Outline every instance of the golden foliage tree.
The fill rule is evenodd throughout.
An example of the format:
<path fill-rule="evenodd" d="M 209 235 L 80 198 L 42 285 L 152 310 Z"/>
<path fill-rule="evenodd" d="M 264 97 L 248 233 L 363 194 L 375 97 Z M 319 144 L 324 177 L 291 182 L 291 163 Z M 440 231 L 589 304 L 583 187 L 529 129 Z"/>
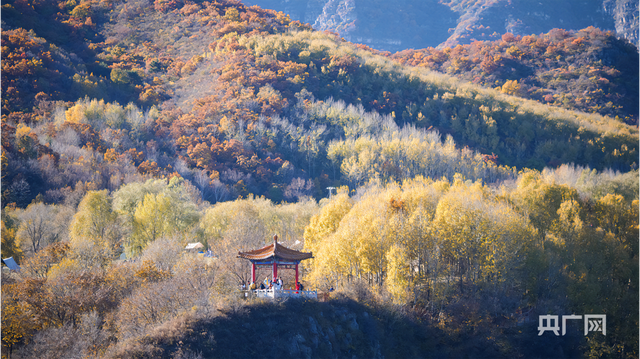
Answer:
<path fill-rule="evenodd" d="M 117 246 L 120 239 L 119 227 L 117 221 L 117 215 L 112 209 L 112 200 L 107 191 L 104 190 L 100 191 L 89 191 L 83 198 L 78 207 L 78 211 L 74 216 L 70 226 L 70 244 L 73 252 L 79 261 L 88 266 L 104 266 L 110 262 L 118 249 Z"/>

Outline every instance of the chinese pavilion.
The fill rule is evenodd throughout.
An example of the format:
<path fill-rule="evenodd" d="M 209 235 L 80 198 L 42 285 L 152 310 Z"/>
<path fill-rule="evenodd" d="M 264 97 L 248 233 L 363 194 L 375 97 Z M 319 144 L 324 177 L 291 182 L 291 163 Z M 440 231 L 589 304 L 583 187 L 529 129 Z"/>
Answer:
<path fill-rule="evenodd" d="M 313 258 L 312 253 L 307 253 L 301 252 L 285 247 L 278 243 L 278 238 L 275 234 L 273 243 L 262 248 L 245 252 L 239 252 L 237 257 L 251 261 L 252 265 L 252 282 L 256 283 L 256 268 L 271 268 L 273 273 L 273 278 L 277 277 L 278 268 L 285 269 L 295 269 L 295 283 L 298 283 L 298 266 L 301 261 L 305 259 Z"/>

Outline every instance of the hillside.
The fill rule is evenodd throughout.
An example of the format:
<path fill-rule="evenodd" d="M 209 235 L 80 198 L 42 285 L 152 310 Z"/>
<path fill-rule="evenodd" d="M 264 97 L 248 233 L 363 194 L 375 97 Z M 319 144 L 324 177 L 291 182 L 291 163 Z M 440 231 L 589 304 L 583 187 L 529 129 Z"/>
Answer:
<path fill-rule="evenodd" d="M 371 307 L 342 295 L 340 300 L 333 300 L 327 303 L 291 301 L 280 303 L 253 303 L 236 312 L 232 311 L 208 318 L 199 318 L 187 315 L 183 318 L 178 318 L 138 342 L 132 341 L 123 345 L 109 357 L 155 358 L 244 358 L 255 356 L 266 358 L 316 358 L 339 357 L 362 358 L 404 358 L 411 357 L 430 358 L 455 357 L 463 353 L 480 358 L 505 358 L 523 352 L 522 358 L 542 358 L 560 350 L 570 355 L 575 354 L 571 347 L 576 337 L 563 343 L 533 343 L 532 339 L 537 333 L 529 330 L 510 338 L 509 343 L 494 339 L 477 337 L 474 332 L 456 333 L 446 328 L 424 327 L 424 319 L 415 313 L 402 311 L 389 307 Z M 515 332 L 517 328 L 506 326 L 495 331 Z"/>
<path fill-rule="evenodd" d="M 579 31 L 571 32 L 555 29 L 548 33 L 523 37 L 505 33 L 500 40 L 480 42 L 453 48 L 412 50 L 402 51 L 389 56 L 401 63 L 418 66 L 445 73 L 510 94 L 574 110 L 596 113 L 616 118 L 630 124 L 637 124 L 638 112 L 638 53 L 635 47 L 623 40 L 616 39 L 613 34 L 590 27 Z"/>
<path fill-rule="evenodd" d="M 335 195 L 318 203 L 308 198 L 294 203 L 275 204 L 268 199 L 251 197 L 209 205 L 203 202 L 187 181 L 177 178 L 129 183 L 112 192 L 76 189 L 77 209 L 71 201 L 51 205 L 35 201 L 24 209 L 4 207 L 2 256 L 19 259 L 21 273 L 2 273 L 2 329 L 3 354 L 16 358 L 32 358 L 36 352 L 49 358 L 87 357 L 126 358 L 174 357 L 193 358 L 216 356 L 233 358 L 248 355 L 299 357 L 457 357 L 461 356 L 543 358 L 549 357 L 632 358 L 637 356 L 638 248 L 638 172 L 619 175 L 566 167 L 554 171 L 529 171 L 519 175 L 516 182 L 504 181 L 500 187 L 465 180 L 461 175 L 433 180 L 422 177 L 386 185 L 372 183 L 359 188 L 351 198 L 349 188 L 339 188 Z M 337 288 L 328 303 L 266 303 L 243 298 L 237 284 L 250 278 L 250 266 L 236 257 L 238 252 L 263 246 L 273 232 L 281 235 L 282 244 L 314 253 L 314 259 L 302 266 L 303 281 L 308 288 L 327 291 L 329 287 Z M 581 325 L 570 327 L 566 337 L 537 336 L 538 315 L 549 313 L 607 313 L 608 336 L 593 333 L 584 337 Z M 216 254 L 214 258 L 183 250 L 185 242 L 202 241 Z M 291 274 L 284 276 L 287 288 L 292 285 Z M 257 278 L 268 276 L 270 271 L 261 269 Z M 131 260 L 116 260 L 122 254 Z"/>
<path fill-rule="evenodd" d="M 402 67 L 366 48 L 341 41 L 331 35 L 311 31 L 280 13 L 245 7 L 238 3 L 159 4 L 96 5 L 80 17 L 67 15 L 83 31 L 71 36 L 88 36 L 86 48 L 74 43 L 63 48 L 20 28 L 3 32 L 3 38 L 16 62 L 3 62 L 7 75 L 2 77 L 6 93 L 3 117 L 3 165 L 8 170 L 3 185 L 4 201 L 24 206 L 40 193 L 49 201 L 61 201 L 80 182 L 113 190 L 134 176 L 181 176 L 197 184 L 205 199 L 213 202 L 252 193 L 280 201 L 310 194 L 320 198 L 328 185 L 361 185 L 373 177 L 400 180 L 419 174 L 450 177 L 456 172 L 491 182 L 510 176 L 514 170 L 572 163 L 598 169 L 611 168 L 625 172 L 637 166 L 638 130 L 609 118 L 563 110 L 489 90 L 426 69 Z M 380 153 L 371 162 L 353 161 L 362 154 L 341 152 L 342 143 L 363 138 L 386 142 L 396 138 L 424 138 L 435 145 L 413 160 L 412 170 L 402 168 L 408 153 L 394 159 Z M 453 159 L 457 164 L 438 168 L 419 162 L 434 156 Z M 61 67 L 61 59 L 75 56 L 80 61 L 77 69 Z M 89 36 L 94 26 L 86 24 L 102 17 L 110 20 L 95 27 L 100 33 Z M 52 83 L 68 86 L 72 91 L 62 92 L 46 78 L 57 79 Z M 74 102 L 59 102 L 83 94 L 88 98 Z M 80 56 L 71 51 L 86 49 Z M 10 20 L 17 24 L 25 17 Z"/>
<path fill-rule="evenodd" d="M 365 44 L 376 49 L 394 52 L 412 48 L 416 49 L 430 47 L 454 47 L 459 44 L 469 44 L 475 41 L 495 40 L 507 32 L 522 36 L 545 33 L 555 28 L 578 30 L 591 26 L 613 31 L 619 36 L 638 46 L 638 2 L 624 0 L 566 1 L 524 1 L 490 0 L 476 1 L 456 0 L 402 1 L 306 0 L 293 2 L 282 0 L 249 0 L 245 3 L 285 12 L 291 15 L 292 19 L 311 24 L 315 29 L 335 31 L 349 41 Z"/>

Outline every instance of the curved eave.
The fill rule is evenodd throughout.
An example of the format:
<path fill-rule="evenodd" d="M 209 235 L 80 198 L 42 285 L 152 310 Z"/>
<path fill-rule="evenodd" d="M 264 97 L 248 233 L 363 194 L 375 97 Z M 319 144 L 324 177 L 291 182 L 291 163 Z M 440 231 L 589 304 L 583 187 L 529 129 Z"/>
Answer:
<path fill-rule="evenodd" d="M 239 252 L 237 257 L 253 261 L 256 260 L 262 260 L 275 259 L 287 261 L 298 261 L 313 258 L 312 253 L 300 252 L 283 246 L 277 243 L 274 243 L 259 249 L 243 252 Z"/>

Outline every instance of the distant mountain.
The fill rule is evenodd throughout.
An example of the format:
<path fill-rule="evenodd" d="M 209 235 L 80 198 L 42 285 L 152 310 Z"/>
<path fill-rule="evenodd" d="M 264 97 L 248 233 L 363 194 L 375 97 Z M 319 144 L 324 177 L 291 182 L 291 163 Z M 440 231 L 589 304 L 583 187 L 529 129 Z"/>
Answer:
<path fill-rule="evenodd" d="M 459 15 L 448 7 L 437 0 L 418 1 L 410 0 L 391 1 L 372 0 L 368 1 L 344 0 L 303 0 L 299 1 L 277 0 L 248 0 L 244 3 L 284 12 L 290 15 L 292 19 L 311 24 L 316 30 L 328 30 L 337 32 L 348 41 L 365 44 L 375 49 L 397 51 L 408 48 L 423 48 L 429 46 L 435 46 L 446 41 L 450 36 L 449 29 L 455 28 Z"/>
<path fill-rule="evenodd" d="M 311 24 L 315 29 L 336 31 L 348 41 L 366 44 L 378 50 L 397 51 L 405 49 L 469 44 L 475 40 L 496 40 L 503 34 L 509 32 L 515 35 L 527 35 L 545 33 L 554 28 L 577 30 L 591 26 L 613 31 L 638 46 L 638 2 L 626 0 L 573 0 L 563 1 L 543 0 L 537 1 L 515 0 L 484 0 L 480 1 L 458 0 L 432 0 L 422 1 L 410 0 L 388 1 L 373 0 L 369 1 L 347 0 L 246 0 L 245 3 L 284 12 L 290 15 L 292 19 Z"/>

